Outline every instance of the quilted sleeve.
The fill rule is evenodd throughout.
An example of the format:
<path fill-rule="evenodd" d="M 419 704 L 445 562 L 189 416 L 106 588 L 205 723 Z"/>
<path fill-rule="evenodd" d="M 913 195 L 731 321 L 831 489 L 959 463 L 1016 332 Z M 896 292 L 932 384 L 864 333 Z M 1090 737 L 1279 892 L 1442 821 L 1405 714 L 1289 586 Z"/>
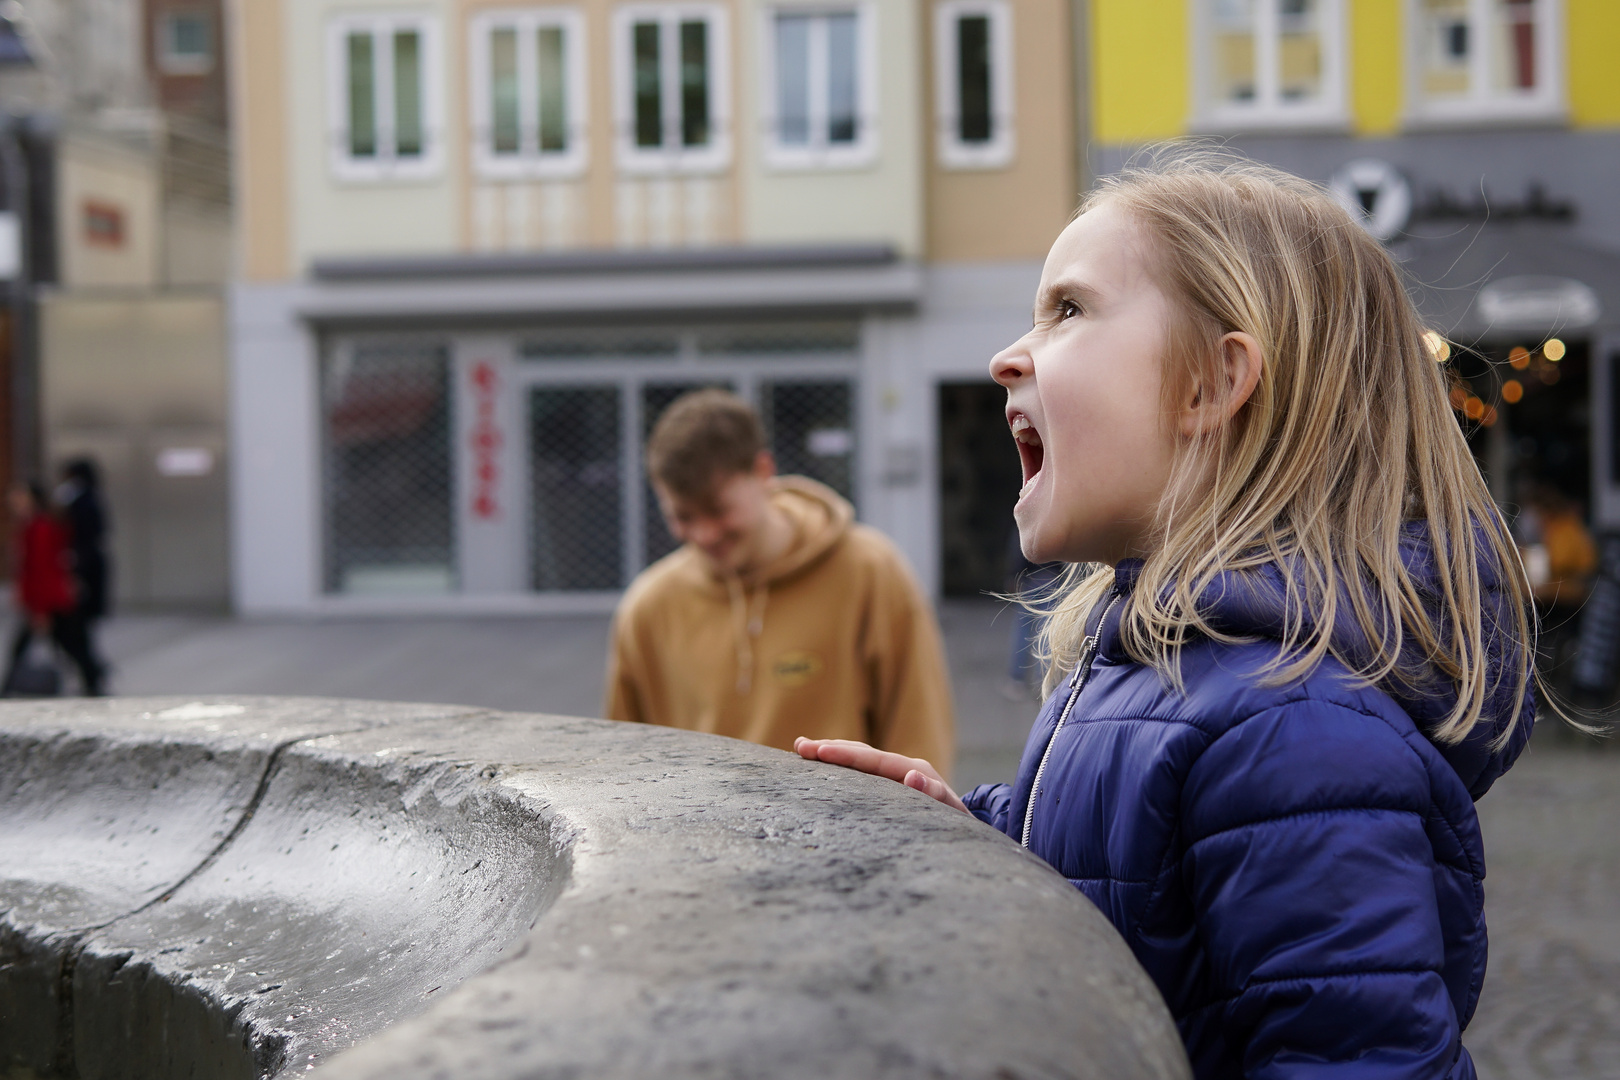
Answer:
<path fill-rule="evenodd" d="M 1462 1054 L 1458 1021 L 1442 977 L 1444 946 L 1435 885 L 1435 856 L 1423 824 L 1430 809 L 1430 779 L 1425 763 L 1392 720 L 1330 703 L 1302 699 L 1241 721 L 1212 742 L 1189 772 L 1181 795 L 1186 846 L 1182 866 L 1215 992 L 1199 1021 L 1216 1024 L 1249 1080 L 1344 1077 L 1413 1079 L 1446 1076 Z"/>
<path fill-rule="evenodd" d="M 1007 826 L 1012 796 L 1012 787 L 1007 784 L 984 784 L 976 787 L 962 797 L 965 807 L 977 818 L 1004 833 L 1008 832 Z"/>

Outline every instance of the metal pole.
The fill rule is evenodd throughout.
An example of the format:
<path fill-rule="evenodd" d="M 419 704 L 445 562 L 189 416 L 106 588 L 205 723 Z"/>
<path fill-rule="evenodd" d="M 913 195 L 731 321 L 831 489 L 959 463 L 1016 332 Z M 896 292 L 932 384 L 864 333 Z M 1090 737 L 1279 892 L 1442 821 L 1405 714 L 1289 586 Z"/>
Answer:
<path fill-rule="evenodd" d="M 17 276 L 9 283 L 8 295 L 11 330 L 10 364 L 12 471 L 14 480 L 40 479 L 41 458 L 38 425 L 38 371 L 33 338 L 32 237 L 28 167 L 20 132 L 22 118 L 7 117 L 0 139 L 0 176 L 4 183 L 7 206 L 17 217 L 19 253 Z"/>

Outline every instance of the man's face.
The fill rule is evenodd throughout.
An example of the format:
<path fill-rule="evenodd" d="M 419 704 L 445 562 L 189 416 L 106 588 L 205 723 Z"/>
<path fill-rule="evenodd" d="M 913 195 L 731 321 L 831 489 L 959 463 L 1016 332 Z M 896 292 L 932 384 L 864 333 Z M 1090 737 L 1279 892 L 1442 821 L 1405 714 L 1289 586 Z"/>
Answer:
<path fill-rule="evenodd" d="M 775 471 L 769 455 L 762 453 L 750 472 L 719 474 L 704 497 L 679 496 L 655 481 L 654 488 L 665 522 L 673 537 L 697 548 L 718 572 L 735 574 L 749 568 L 760 548 L 766 520 L 770 481 Z"/>

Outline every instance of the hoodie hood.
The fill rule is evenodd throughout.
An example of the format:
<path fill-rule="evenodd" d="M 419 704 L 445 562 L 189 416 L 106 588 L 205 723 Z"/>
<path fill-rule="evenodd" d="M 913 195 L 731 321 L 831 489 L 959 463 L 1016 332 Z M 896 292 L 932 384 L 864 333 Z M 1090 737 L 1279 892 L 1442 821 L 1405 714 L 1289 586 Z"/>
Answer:
<path fill-rule="evenodd" d="M 853 506 L 828 486 L 803 476 L 781 476 L 772 481 L 770 499 L 773 507 L 787 516 L 793 527 L 793 539 L 787 550 L 771 562 L 757 569 L 744 580 L 748 588 L 768 586 L 792 578 L 812 567 L 827 555 L 849 530 L 854 518 Z"/>
<path fill-rule="evenodd" d="M 1491 680 L 1479 721 L 1459 743 L 1430 740 L 1477 801 L 1514 762 L 1528 740 L 1535 717 L 1533 686 L 1525 686 L 1518 722 L 1505 746 L 1496 744 L 1512 718 L 1518 690 L 1515 674 L 1526 646 L 1511 637 L 1511 602 L 1497 568 L 1481 561 L 1481 579 Z M 1198 608 L 1215 628 L 1232 636 L 1282 641 L 1286 614 L 1286 582 L 1280 568 L 1275 564 L 1219 574 L 1199 598 Z M 1391 676 L 1377 686 L 1395 700 L 1427 735 L 1447 716 L 1458 700 L 1457 686 L 1437 673 L 1425 679 L 1422 659 L 1409 649 L 1405 667 L 1420 674 L 1412 683 Z M 1438 596 L 1434 553 L 1422 525 L 1408 525 L 1400 545 L 1403 562 L 1424 596 Z M 1353 660 L 1373 656 L 1365 635 L 1353 613 L 1341 606 L 1333 633 L 1335 648 Z M 1142 567 L 1142 560 L 1130 559 L 1116 567 L 1116 589 L 1124 596 L 1133 590 Z M 1102 652 L 1124 654 L 1119 639 L 1118 606 L 1101 629 Z M 1302 613 L 1304 634 L 1315 632 L 1314 612 Z"/>
<path fill-rule="evenodd" d="M 744 578 L 720 572 L 701 555 L 692 554 L 691 570 L 706 579 L 709 587 L 724 590 L 728 597 L 737 658 L 736 693 L 744 696 L 752 692 L 755 643 L 763 634 L 771 586 L 787 582 L 823 561 L 849 531 L 854 517 L 853 506 L 828 486 L 801 476 L 782 476 L 773 481 L 770 494 L 771 506 L 788 517 L 793 533 L 792 541 L 781 555 Z"/>

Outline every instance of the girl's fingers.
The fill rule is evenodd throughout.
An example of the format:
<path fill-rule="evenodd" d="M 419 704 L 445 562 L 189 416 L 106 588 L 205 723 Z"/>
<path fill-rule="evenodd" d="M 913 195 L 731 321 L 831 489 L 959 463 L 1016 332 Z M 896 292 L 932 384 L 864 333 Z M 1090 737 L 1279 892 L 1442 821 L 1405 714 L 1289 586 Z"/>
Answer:
<path fill-rule="evenodd" d="M 801 738 L 795 742 L 795 748 L 803 757 L 876 775 L 901 783 L 909 771 L 920 768 L 933 772 L 927 762 L 880 750 L 861 742 L 846 740 L 813 740 Z"/>
<path fill-rule="evenodd" d="M 966 806 L 927 761 L 879 750 L 864 743 L 847 740 L 815 740 L 801 737 L 795 740 L 794 748 L 802 757 L 881 776 L 909 786 L 944 804 L 966 812 Z"/>
<path fill-rule="evenodd" d="M 908 772 L 903 779 L 904 784 L 917 790 L 946 805 L 967 813 L 965 805 L 950 787 L 938 778 L 914 769 Z"/>
<path fill-rule="evenodd" d="M 863 743 L 844 740 L 823 740 L 818 743 L 817 754 L 820 761 L 878 775 L 897 781 L 901 780 L 907 770 L 913 766 L 910 760 L 875 748 Z"/>

